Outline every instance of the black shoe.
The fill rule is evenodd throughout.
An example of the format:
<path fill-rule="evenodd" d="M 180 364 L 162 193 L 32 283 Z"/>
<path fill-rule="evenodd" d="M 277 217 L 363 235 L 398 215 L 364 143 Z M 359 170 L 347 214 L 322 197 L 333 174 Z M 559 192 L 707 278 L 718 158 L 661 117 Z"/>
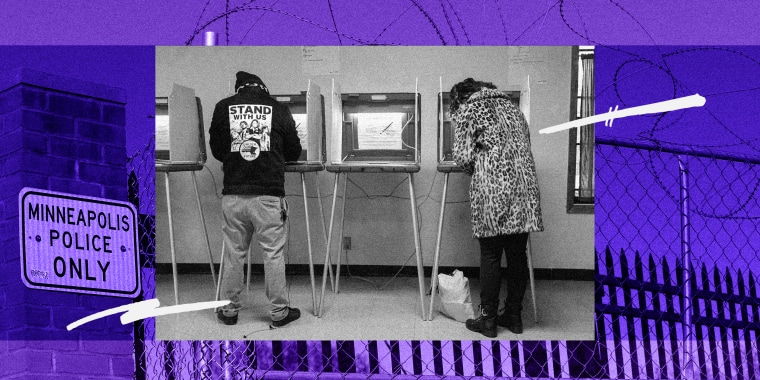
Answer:
<path fill-rule="evenodd" d="M 508 309 L 502 315 L 498 315 L 496 319 L 497 326 L 506 327 L 510 331 L 515 334 L 521 334 L 523 331 L 523 327 L 521 317 L 521 312 Z"/>
<path fill-rule="evenodd" d="M 278 321 L 274 321 L 272 322 L 272 326 L 277 327 L 281 327 L 286 325 L 293 321 L 294 321 L 300 318 L 300 310 L 296 308 L 292 308 L 288 307 L 288 312 L 287 316 L 283 319 Z"/>
<path fill-rule="evenodd" d="M 217 315 L 218 319 L 226 325 L 235 325 L 238 320 L 238 311 L 230 309 L 217 309 Z"/>
<path fill-rule="evenodd" d="M 489 338 L 495 338 L 497 335 L 496 314 L 495 310 L 490 310 L 481 306 L 480 316 L 476 319 L 468 319 L 465 323 L 467 329 L 471 331 L 478 332 Z"/>

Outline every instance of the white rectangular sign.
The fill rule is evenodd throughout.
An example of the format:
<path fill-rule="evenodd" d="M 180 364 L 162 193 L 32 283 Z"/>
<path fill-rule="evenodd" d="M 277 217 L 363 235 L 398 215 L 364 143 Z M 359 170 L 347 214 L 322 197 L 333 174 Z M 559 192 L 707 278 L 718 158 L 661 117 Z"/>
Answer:
<path fill-rule="evenodd" d="M 141 285 L 140 278 L 139 245 L 137 230 L 137 213 L 130 203 L 29 188 L 24 188 L 19 195 L 19 207 L 22 278 L 26 286 L 31 288 L 123 297 L 136 297 L 140 292 Z"/>

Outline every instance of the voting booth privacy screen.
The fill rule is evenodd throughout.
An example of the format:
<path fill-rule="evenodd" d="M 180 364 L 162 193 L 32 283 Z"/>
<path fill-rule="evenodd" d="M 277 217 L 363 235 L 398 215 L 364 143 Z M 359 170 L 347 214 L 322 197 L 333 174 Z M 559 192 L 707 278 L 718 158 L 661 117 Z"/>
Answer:
<path fill-rule="evenodd" d="M 203 124 L 203 113 L 200 99 L 196 97 L 193 89 L 174 83 L 169 97 L 156 97 L 156 112 L 155 116 L 156 128 L 156 160 L 161 160 L 179 163 L 206 163 L 205 134 Z"/>
<path fill-rule="evenodd" d="M 326 160 L 325 139 L 324 98 L 321 94 L 320 87 L 315 84 L 310 82 L 307 91 L 296 95 L 273 95 L 275 99 L 288 107 L 295 122 L 302 150 L 301 156 L 299 157 L 298 162 L 322 163 Z"/>

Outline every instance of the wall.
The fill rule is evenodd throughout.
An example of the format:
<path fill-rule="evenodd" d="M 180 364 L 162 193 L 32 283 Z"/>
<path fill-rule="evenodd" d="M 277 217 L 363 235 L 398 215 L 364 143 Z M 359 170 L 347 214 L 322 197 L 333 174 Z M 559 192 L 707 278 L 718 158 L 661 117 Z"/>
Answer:
<path fill-rule="evenodd" d="M 440 77 L 446 92 L 455 83 L 467 77 L 491 81 L 499 87 L 519 85 L 527 74 L 531 79 L 531 124 L 533 151 L 536 159 L 546 231 L 532 236 L 535 268 L 593 269 L 593 216 L 566 214 L 567 132 L 540 136 L 537 130 L 568 121 L 569 113 L 571 48 L 564 47 L 340 47 L 340 73 L 334 76 L 344 92 L 413 92 L 417 77 L 422 100 L 422 171 L 415 176 L 415 188 L 420 206 L 423 259 L 427 265 L 432 265 L 443 178 L 436 170 L 437 100 Z M 208 128 L 215 103 L 231 93 L 235 71 L 244 70 L 258 74 L 274 94 L 298 93 L 305 90 L 309 78 L 321 86 L 323 94 L 329 94 L 333 76 L 303 76 L 301 47 L 262 47 L 240 48 L 218 47 L 158 47 L 156 59 L 156 96 L 168 96 L 173 82 L 194 88 L 204 107 L 204 123 Z M 403 265 L 414 251 L 407 186 L 401 174 L 354 174 L 348 186 L 345 235 L 352 237 L 352 250 L 348 251 L 348 263 L 370 265 Z M 478 266 L 479 246 L 471 236 L 468 197 L 468 177 L 454 173 L 450 178 L 441 255 L 441 266 Z M 207 255 L 189 173 L 173 174 L 171 187 L 178 263 L 207 263 Z M 221 246 L 221 166 L 211 157 L 206 169 L 198 175 L 200 192 L 214 256 L 218 262 Z M 300 182 L 297 173 L 286 176 L 286 188 L 292 212 L 289 263 L 308 264 Z M 168 263 L 169 258 L 164 180 L 159 173 L 156 197 L 158 262 Z M 311 209 L 315 262 L 323 262 L 324 242 L 315 201 Z M 334 175 L 324 172 L 319 176 L 326 222 L 329 214 Z M 314 175 L 308 174 L 307 181 L 309 195 L 314 195 Z M 259 263 L 260 253 L 252 257 Z M 331 125 L 328 108 L 327 125 Z"/>
<path fill-rule="evenodd" d="M 64 76 L 75 79 L 118 87 L 123 89 L 129 105 L 125 110 L 126 130 L 126 149 L 129 156 L 140 154 L 143 162 L 138 163 L 146 172 L 140 179 L 141 189 L 148 194 L 154 194 L 152 176 L 154 167 L 153 163 L 147 164 L 147 153 L 154 149 L 150 144 L 154 134 L 155 124 L 152 117 L 155 107 L 154 98 L 145 95 L 152 93 L 154 86 L 155 65 L 154 60 L 154 47 L 149 46 L 3 46 L 0 56 L 0 67 L 7 68 L 23 67 Z M 154 215 L 154 202 L 144 199 L 139 210 L 141 214 Z"/>
<path fill-rule="evenodd" d="M 20 257 L 18 197 L 22 188 L 26 187 L 127 201 L 126 143 L 125 134 L 126 117 L 125 90 L 70 78 L 25 69 L 5 72 L 0 78 L 0 136 L 4 143 L 0 152 L 0 175 L 3 185 L 0 191 L 0 263 L 0 342 L 0 378 L 39 378 L 40 374 L 54 374 L 62 377 L 85 376 L 131 379 L 135 368 L 131 325 L 122 325 L 117 318 L 100 319 L 69 332 L 65 325 L 105 309 L 129 303 L 130 299 L 59 292 L 26 288 L 19 275 Z"/>

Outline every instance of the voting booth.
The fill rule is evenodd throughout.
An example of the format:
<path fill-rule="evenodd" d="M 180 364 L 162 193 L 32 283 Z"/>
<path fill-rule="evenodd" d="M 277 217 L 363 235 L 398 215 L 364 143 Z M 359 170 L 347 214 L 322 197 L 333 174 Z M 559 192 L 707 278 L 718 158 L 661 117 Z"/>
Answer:
<path fill-rule="evenodd" d="M 287 164 L 309 164 L 323 166 L 326 159 L 324 97 L 321 93 L 320 87 L 309 81 L 306 91 L 299 94 L 291 95 L 272 95 L 276 100 L 288 107 L 295 122 L 302 149 L 302 153 L 297 162 Z"/>
<path fill-rule="evenodd" d="M 305 222 L 307 238 L 310 277 L 312 293 L 313 314 L 317 316 L 317 305 L 315 276 L 313 262 L 312 237 L 305 173 L 310 172 L 314 173 L 316 193 L 319 210 L 319 219 L 322 226 L 323 238 L 326 244 L 327 238 L 327 233 L 324 221 L 324 212 L 321 200 L 321 195 L 319 183 L 319 172 L 324 170 L 324 165 L 327 159 L 325 121 L 325 102 L 319 86 L 309 80 L 306 91 L 298 95 L 287 95 L 275 96 L 275 99 L 288 106 L 294 119 L 302 147 L 302 152 L 297 162 L 287 162 L 285 168 L 285 172 L 295 172 L 300 173 L 305 214 Z M 329 275 L 332 281 L 332 270 Z"/>
<path fill-rule="evenodd" d="M 420 97 L 416 79 L 413 88 L 413 92 L 403 93 L 341 93 L 339 85 L 333 80 L 330 100 L 332 116 L 329 157 L 326 170 L 335 174 L 332 204 L 328 234 L 321 294 L 319 306 L 319 316 L 322 316 L 327 273 L 331 269 L 332 255 L 330 250 L 339 182 L 343 176 L 339 242 L 343 237 L 347 176 L 351 173 L 406 173 L 408 178 L 413 230 L 417 263 L 422 319 L 426 319 L 424 304 L 424 272 L 423 272 L 416 199 L 413 183 L 413 174 L 420 171 Z M 339 292 L 341 261 L 341 251 L 338 252 L 334 291 Z"/>
<path fill-rule="evenodd" d="M 419 172 L 420 154 L 420 96 L 415 82 L 414 92 L 404 93 L 341 93 L 339 85 L 334 82 L 331 97 L 332 115 L 330 160 L 326 170 L 334 172 L 354 171 L 371 172 Z"/>
<path fill-rule="evenodd" d="M 199 196 L 195 172 L 203 169 L 207 157 L 206 152 L 205 134 L 203 122 L 203 112 L 200 99 L 196 97 L 193 89 L 174 83 L 170 96 L 156 98 L 155 130 L 156 138 L 156 171 L 164 173 L 165 178 L 170 246 L 174 287 L 175 303 L 179 304 L 177 268 L 173 227 L 170 185 L 170 172 L 177 176 L 181 172 L 190 172 L 192 177 L 193 185 L 201 222 L 204 230 L 208 254 L 212 275 L 212 281 L 216 282 L 216 276 L 205 222 Z"/>
<path fill-rule="evenodd" d="M 461 168 L 455 162 L 453 157 L 454 131 L 450 116 L 450 93 L 443 91 L 442 79 L 439 79 L 438 112 L 438 133 L 437 137 L 438 155 L 438 161 L 437 170 L 444 174 L 442 197 L 439 217 L 432 275 L 432 290 L 428 313 L 428 320 L 432 320 L 434 301 L 436 292 L 441 243 L 449 174 L 453 172 L 462 172 Z M 526 75 L 522 84 L 509 86 L 500 89 L 524 115 L 530 125 L 530 77 Z M 530 239 L 527 250 L 530 283 L 534 313 L 534 317 L 537 323 L 537 311 Z"/>
<path fill-rule="evenodd" d="M 203 127 L 202 110 L 200 99 L 196 97 L 193 89 L 176 84 L 174 83 L 171 94 L 167 97 L 156 97 L 155 119 L 156 123 L 155 130 L 156 141 L 155 146 L 155 159 L 165 164 L 203 165 L 206 161 L 205 134 Z"/>

